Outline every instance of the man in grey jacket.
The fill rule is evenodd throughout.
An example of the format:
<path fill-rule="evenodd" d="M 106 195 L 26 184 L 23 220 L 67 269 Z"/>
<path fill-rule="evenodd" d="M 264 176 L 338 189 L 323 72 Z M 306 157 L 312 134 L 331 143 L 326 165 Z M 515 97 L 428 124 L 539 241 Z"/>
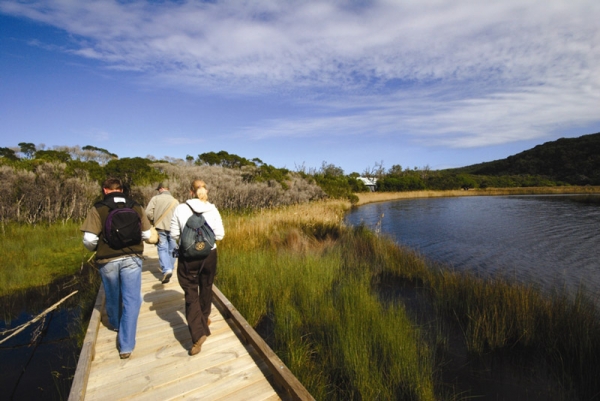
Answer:
<path fill-rule="evenodd" d="M 177 247 L 175 240 L 170 236 L 170 224 L 174 210 L 179 203 L 171 194 L 168 187 L 168 183 L 160 183 L 156 189 L 160 193 L 151 198 L 145 211 L 148 218 L 154 224 L 159 236 L 159 241 L 157 244 L 157 249 L 161 271 L 163 275 L 161 281 L 164 285 L 169 282 L 173 272 L 175 260 L 174 251 Z"/>

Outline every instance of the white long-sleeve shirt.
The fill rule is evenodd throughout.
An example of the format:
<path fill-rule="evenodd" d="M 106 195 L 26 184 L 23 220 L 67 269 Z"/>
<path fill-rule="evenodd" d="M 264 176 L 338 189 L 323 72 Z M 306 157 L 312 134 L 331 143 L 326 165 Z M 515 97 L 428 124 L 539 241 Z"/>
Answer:
<path fill-rule="evenodd" d="M 176 207 L 171 220 L 170 233 L 172 238 L 178 241 L 182 231 L 187 221 L 193 214 L 190 205 L 196 213 L 202 213 L 208 225 L 210 226 L 214 233 L 216 241 L 223 239 L 225 232 L 221 217 L 219 212 L 215 205 L 209 202 L 203 202 L 196 198 L 193 198 L 181 204 Z M 216 243 L 213 248 L 216 248 Z"/>
<path fill-rule="evenodd" d="M 99 238 L 99 236 L 93 233 L 89 232 L 84 232 L 83 239 L 83 243 L 86 248 L 90 251 L 95 251 L 96 249 Z M 151 233 L 151 229 L 146 231 L 142 231 L 142 240 L 146 240 L 150 238 Z"/>

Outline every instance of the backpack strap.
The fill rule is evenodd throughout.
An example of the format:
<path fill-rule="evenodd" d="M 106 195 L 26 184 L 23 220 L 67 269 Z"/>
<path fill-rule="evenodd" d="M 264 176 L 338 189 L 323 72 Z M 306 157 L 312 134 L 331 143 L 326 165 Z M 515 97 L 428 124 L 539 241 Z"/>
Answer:
<path fill-rule="evenodd" d="M 168 209 L 155 221 L 154 222 L 154 226 L 158 225 L 158 224 L 168 213 L 175 205 L 175 202 L 179 203 L 174 199 L 174 202 L 172 202 Z"/>
<path fill-rule="evenodd" d="M 187 204 L 187 200 L 185 203 L 191 210 L 193 214 L 201 214 L 203 213 L 196 212 L 188 202 Z"/>

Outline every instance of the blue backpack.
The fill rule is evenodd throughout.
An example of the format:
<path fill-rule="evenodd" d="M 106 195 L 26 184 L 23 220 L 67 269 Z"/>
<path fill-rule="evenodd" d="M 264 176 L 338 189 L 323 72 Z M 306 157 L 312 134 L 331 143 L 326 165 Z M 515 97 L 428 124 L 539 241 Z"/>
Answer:
<path fill-rule="evenodd" d="M 190 205 L 186 203 L 190 209 L 192 209 L 193 215 L 188 219 L 180 237 L 179 247 L 180 257 L 183 257 L 185 261 L 200 260 L 205 259 L 210 253 L 215 243 L 215 235 L 213 231 L 206 221 L 202 214 L 195 212 Z"/>

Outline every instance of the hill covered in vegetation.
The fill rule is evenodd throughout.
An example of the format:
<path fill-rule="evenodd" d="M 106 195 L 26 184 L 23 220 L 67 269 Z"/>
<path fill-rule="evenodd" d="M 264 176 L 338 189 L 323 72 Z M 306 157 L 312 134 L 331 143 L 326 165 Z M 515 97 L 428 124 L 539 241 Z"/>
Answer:
<path fill-rule="evenodd" d="M 463 173 L 475 175 L 501 176 L 520 175 L 542 176 L 552 181 L 566 183 L 572 185 L 600 185 L 600 132 L 575 138 L 561 138 L 555 141 L 545 143 L 504 159 L 482 163 L 451 170 L 457 173 Z"/>

